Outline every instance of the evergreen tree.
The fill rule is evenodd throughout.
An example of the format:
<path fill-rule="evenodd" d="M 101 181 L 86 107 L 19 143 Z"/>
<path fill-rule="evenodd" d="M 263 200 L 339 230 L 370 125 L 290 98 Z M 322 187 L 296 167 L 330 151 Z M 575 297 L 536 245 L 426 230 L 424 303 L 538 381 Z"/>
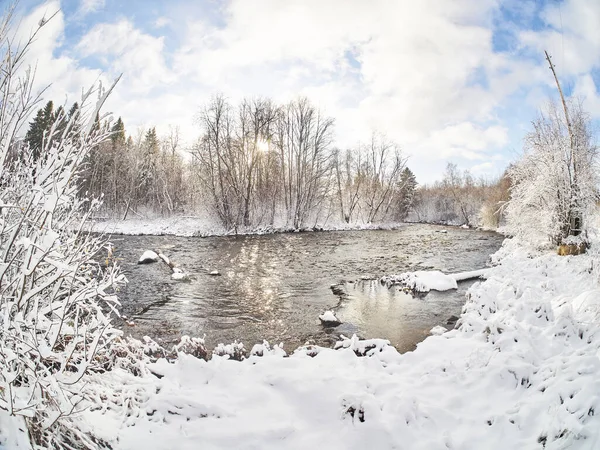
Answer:
<path fill-rule="evenodd" d="M 405 220 L 414 202 L 415 196 L 415 192 L 417 185 L 416 177 L 410 169 L 407 166 L 402 172 L 399 183 L 399 199 L 396 220 Z"/>
<path fill-rule="evenodd" d="M 30 124 L 30 127 L 26 135 L 25 139 L 32 153 L 34 160 L 36 160 L 40 157 L 44 142 L 45 136 L 49 131 L 54 121 L 53 102 L 49 101 L 43 109 L 39 109 L 34 119 Z"/>
<path fill-rule="evenodd" d="M 119 146 L 123 146 L 126 140 L 125 129 L 124 124 L 120 116 L 111 129 L 111 140 L 113 144 L 113 147 Z"/>
<path fill-rule="evenodd" d="M 144 140 L 144 147 L 149 155 L 158 153 L 159 143 L 155 127 L 149 129 L 146 134 Z"/>

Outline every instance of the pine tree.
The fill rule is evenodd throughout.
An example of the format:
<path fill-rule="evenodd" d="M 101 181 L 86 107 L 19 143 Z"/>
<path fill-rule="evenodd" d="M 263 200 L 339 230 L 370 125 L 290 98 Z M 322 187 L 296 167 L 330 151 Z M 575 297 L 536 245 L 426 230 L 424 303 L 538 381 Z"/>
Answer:
<path fill-rule="evenodd" d="M 399 200 L 396 220 L 405 220 L 414 202 L 415 196 L 415 191 L 418 183 L 414 174 L 407 166 L 403 171 L 401 175 L 398 187 L 399 187 Z"/>
<path fill-rule="evenodd" d="M 39 109 L 34 120 L 30 123 L 30 127 L 27 133 L 25 139 L 32 153 L 33 159 L 36 160 L 40 157 L 45 142 L 46 136 L 50 129 L 54 121 L 53 102 L 49 101 L 43 109 Z"/>
<path fill-rule="evenodd" d="M 120 116 L 111 129 L 111 140 L 114 147 L 121 145 L 121 146 L 125 144 L 126 139 L 125 130 L 124 124 Z"/>

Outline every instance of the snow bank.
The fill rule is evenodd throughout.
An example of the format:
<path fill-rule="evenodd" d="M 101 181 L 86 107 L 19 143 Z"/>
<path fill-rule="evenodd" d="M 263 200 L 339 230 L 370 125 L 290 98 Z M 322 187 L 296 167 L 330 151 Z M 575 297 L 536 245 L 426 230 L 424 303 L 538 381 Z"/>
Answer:
<path fill-rule="evenodd" d="M 334 349 L 304 347 L 288 357 L 280 346 L 257 344 L 242 363 L 229 359 L 236 349 L 224 347 L 218 351 L 225 356 L 206 361 L 183 354 L 172 364 L 163 358 L 147 366 L 155 375 L 135 376 L 119 369 L 97 376 L 97 383 L 110 385 L 114 392 L 96 407 L 83 411 L 80 424 L 120 449 L 196 448 L 200 441 L 205 449 L 230 448 L 292 449 L 318 447 L 334 449 L 393 448 L 430 449 L 461 449 L 554 448 L 587 449 L 600 448 L 600 290 L 597 285 L 595 256 L 562 257 L 528 252 L 506 246 L 499 252 L 500 264 L 489 271 L 487 280 L 470 289 L 459 328 L 424 340 L 414 352 L 400 354 L 384 340 L 342 339 Z"/>
<path fill-rule="evenodd" d="M 413 272 L 407 272 L 396 275 L 386 276 L 381 279 L 382 282 L 389 286 L 394 285 L 401 285 L 415 292 L 429 292 L 430 290 L 443 291 L 453 289 L 457 289 L 457 283 L 454 278 L 439 271 L 417 271 Z"/>
<path fill-rule="evenodd" d="M 287 232 L 310 231 L 378 230 L 392 230 L 408 226 L 404 223 L 376 224 L 350 224 L 342 223 L 322 225 L 304 228 L 300 230 L 284 226 L 268 226 L 227 230 L 208 218 L 184 216 L 172 216 L 174 217 L 148 219 L 136 218 L 121 220 L 116 219 L 104 220 L 96 220 L 88 225 L 90 231 L 101 233 L 131 235 L 166 235 L 189 236 L 217 236 L 238 234 L 242 235 L 246 234 L 259 235 Z"/>

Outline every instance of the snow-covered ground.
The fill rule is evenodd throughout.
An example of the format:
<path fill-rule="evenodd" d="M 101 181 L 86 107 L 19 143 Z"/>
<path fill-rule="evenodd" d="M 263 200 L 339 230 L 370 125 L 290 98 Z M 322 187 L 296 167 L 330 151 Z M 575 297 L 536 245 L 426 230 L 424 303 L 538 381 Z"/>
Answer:
<path fill-rule="evenodd" d="M 183 353 L 173 363 L 161 358 L 155 362 L 136 362 L 133 372 L 120 369 L 87 377 L 97 399 L 75 419 L 77 426 L 110 443 L 114 449 L 302 449 L 315 447 L 333 449 L 595 449 L 600 448 L 600 297 L 598 254 L 564 257 L 520 248 L 509 240 L 495 256 L 498 265 L 485 274 L 488 279 L 471 287 L 457 329 L 425 339 L 414 352 L 400 354 L 383 340 L 360 341 L 356 338 L 341 340 L 337 350 L 311 347 L 299 349 L 287 358 L 279 346 L 257 345 L 243 362 L 229 359 L 228 354 L 239 353 L 240 345 L 222 346 L 209 362 Z M 0 432 L 10 427 L 6 417 L 0 416 Z"/>
<path fill-rule="evenodd" d="M 174 216 L 166 218 L 156 218 L 148 219 L 134 218 L 123 220 L 116 219 L 98 220 L 90 223 L 90 231 L 111 234 L 136 235 L 165 235 L 188 236 L 215 236 L 236 234 L 268 234 L 278 232 L 288 232 L 297 231 L 289 227 L 263 227 L 233 230 L 226 230 L 212 220 L 201 217 L 179 216 Z M 325 225 L 318 224 L 314 229 L 334 231 L 341 230 L 364 230 L 387 229 L 397 229 L 407 224 L 401 223 L 379 224 L 357 224 L 335 223 L 331 222 Z M 313 226 L 302 230 L 313 230 Z"/>
<path fill-rule="evenodd" d="M 259 346 L 263 357 L 252 356 L 241 362 L 216 355 L 208 362 L 182 353 L 174 364 L 162 359 L 144 366 L 156 375 L 135 376 L 119 368 L 95 378 L 106 387 L 106 396 L 94 408 L 86 410 L 78 419 L 81 427 L 112 443 L 117 449 L 225 449 L 302 449 L 314 447 L 334 449 L 517 449 L 556 448 L 589 449 L 600 448 L 600 294 L 596 256 L 561 257 L 520 249 L 509 240 L 496 256 L 500 263 L 487 274 L 487 280 L 472 286 L 457 329 L 425 339 L 414 352 L 401 354 L 381 340 L 365 341 L 345 340 L 339 349 L 300 349 L 286 358 L 279 347 Z M 368 357 L 356 356 L 372 346 Z"/>

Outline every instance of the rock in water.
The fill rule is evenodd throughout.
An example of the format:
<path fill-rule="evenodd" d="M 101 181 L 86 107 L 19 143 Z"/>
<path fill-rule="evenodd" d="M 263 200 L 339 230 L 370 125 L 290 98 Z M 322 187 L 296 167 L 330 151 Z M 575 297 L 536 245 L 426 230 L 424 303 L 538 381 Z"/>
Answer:
<path fill-rule="evenodd" d="M 342 322 L 336 317 L 334 312 L 330 310 L 325 312 L 319 316 L 320 322 L 321 320 L 322 325 L 330 327 L 336 326 L 341 324 Z"/>
<path fill-rule="evenodd" d="M 139 259 L 137 264 L 146 264 L 156 262 L 160 259 L 159 258 L 158 254 L 153 251 L 149 250 L 146 250 Z"/>
<path fill-rule="evenodd" d="M 448 325 L 452 325 L 452 326 L 456 324 L 456 322 L 460 319 L 457 316 L 453 315 L 448 319 L 447 324 Z"/>
<path fill-rule="evenodd" d="M 436 326 L 430 330 L 430 334 L 433 335 L 441 335 L 448 331 L 445 327 L 441 326 Z"/>
<path fill-rule="evenodd" d="M 180 281 L 189 281 L 189 275 L 181 271 L 177 271 L 172 273 L 172 279 Z"/>

